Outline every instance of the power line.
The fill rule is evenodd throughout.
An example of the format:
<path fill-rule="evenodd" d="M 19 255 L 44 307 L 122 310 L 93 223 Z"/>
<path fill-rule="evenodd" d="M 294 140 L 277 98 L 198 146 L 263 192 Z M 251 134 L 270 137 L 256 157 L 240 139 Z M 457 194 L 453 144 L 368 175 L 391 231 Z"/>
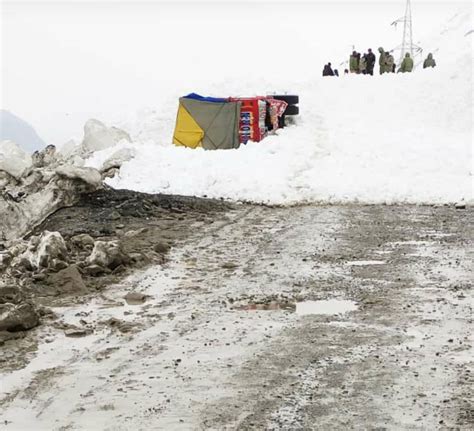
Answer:
<path fill-rule="evenodd" d="M 411 1 L 407 0 L 406 3 L 405 14 L 403 17 L 396 20 L 391 23 L 391 25 L 397 26 L 398 23 L 403 23 L 403 31 L 402 44 L 396 47 L 391 51 L 400 50 L 400 55 L 399 64 L 401 64 L 406 53 L 410 53 L 410 57 L 414 58 L 416 54 L 421 53 L 423 48 L 413 43 L 413 29 L 412 22 L 411 5 Z"/>

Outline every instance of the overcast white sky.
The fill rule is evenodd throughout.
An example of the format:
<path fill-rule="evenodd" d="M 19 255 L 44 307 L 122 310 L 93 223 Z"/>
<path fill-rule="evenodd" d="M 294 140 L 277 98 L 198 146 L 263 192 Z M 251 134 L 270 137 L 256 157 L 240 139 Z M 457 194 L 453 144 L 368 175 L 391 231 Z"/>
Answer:
<path fill-rule="evenodd" d="M 208 82 L 234 81 L 244 81 L 263 77 L 270 82 L 280 83 L 291 77 L 290 81 L 317 79 L 325 62 L 331 61 L 335 65 L 348 58 L 353 46 L 363 52 L 369 47 L 376 50 L 379 45 L 389 50 L 401 42 L 401 28 L 395 29 L 390 23 L 404 14 L 405 1 L 356 1 L 256 2 L 252 1 L 186 2 L 128 1 L 116 2 L 107 0 L 74 2 L 36 0 L 27 2 L 2 0 L 1 107 L 9 110 L 33 124 L 44 139 L 50 143 L 61 144 L 72 135 L 81 136 L 83 122 L 92 117 L 107 120 L 146 106 L 152 107 L 169 94 L 185 93 L 192 89 L 197 92 Z M 412 0 L 415 42 L 433 32 L 456 11 L 457 2 Z"/>

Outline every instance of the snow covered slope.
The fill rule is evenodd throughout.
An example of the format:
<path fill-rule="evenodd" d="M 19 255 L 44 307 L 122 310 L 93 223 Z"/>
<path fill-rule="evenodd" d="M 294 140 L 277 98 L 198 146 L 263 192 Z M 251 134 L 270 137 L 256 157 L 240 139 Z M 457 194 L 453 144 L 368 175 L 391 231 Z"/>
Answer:
<path fill-rule="evenodd" d="M 468 7 L 448 20 L 446 26 L 424 43 L 434 55 L 439 67 L 429 70 L 417 69 L 411 74 L 394 74 L 379 76 L 342 76 L 338 78 L 323 78 L 303 83 L 288 82 L 287 90 L 300 95 L 300 116 L 296 125 L 287 128 L 259 143 L 251 143 L 237 150 L 217 151 L 192 150 L 174 147 L 171 143 L 178 98 L 164 103 L 154 111 L 143 111 L 128 127 L 136 141 L 122 145 L 136 148 L 137 157 L 122 166 L 120 173 L 109 181 L 110 186 L 154 193 L 161 192 L 275 204 L 292 204 L 308 202 L 419 203 L 445 203 L 472 199 L 472 57 L 471 8 Z M 271 82 L 253 82 L 242 87 L 242 82 L 232 82 L 196 90 L 213 96 L 248 95 L 263 93 L 271 88 Z M 97 153 L 88 163 L 95 167 L 118 147 Z"/>

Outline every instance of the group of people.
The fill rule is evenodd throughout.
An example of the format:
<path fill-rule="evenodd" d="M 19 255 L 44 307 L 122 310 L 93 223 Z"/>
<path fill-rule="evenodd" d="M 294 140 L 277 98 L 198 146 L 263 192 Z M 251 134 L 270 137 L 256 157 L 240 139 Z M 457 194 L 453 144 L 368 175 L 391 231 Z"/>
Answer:
<path fill-rule="evenodd" d="M 375 55 L 370 48 L 369 48 L 367 53 L 361 54 L 355 51 L 352 52 L 349 59 L 349 69 L 344 70 L 344 74 L 352 73 L 373 75 L 376 59 Z M 378 50 L 380 54 L 379 59 L 379 74 L 390 73 L 395 73 L 396 69 L 396 64 L 393 55 L 381 47 Z M 414 66 L 414 62 L 409 53 L 406 53 L 398 69 L 400 73 L 412 72 Z M 323 76 L 339 76 L 337 69 L 332 70 L 331 63 L 324 65 Z M 431 52 L 424 61 L 423 64 L 423 68 L 435 67 L 436 63 Z"/>
<path fill-rule="evenodd" d="M 371 49 L 369 48 L 367 53 L 364 53 L 361 57 L 361 54 L 355 51 L 353 51 L 349 59 L 349 69 L 350 73 L 365 74 L 373 75 L 374 68 L 376 60 L 376 58 Z"/>

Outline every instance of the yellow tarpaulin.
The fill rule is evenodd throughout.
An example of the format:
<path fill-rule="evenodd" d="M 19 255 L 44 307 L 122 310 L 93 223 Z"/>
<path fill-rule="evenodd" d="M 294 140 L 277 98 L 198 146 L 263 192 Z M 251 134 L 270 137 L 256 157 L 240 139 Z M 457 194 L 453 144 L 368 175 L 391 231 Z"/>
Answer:
<path fill-rule="evenodd" d="M 201 143 L 204 136 L 204 132 L 201 128 L 185 108 L 180 104 L 178 111 L 175 130 L 173 138 L 173 144 L 180 146 L 184 146 L 194 148 L 201 146 Z"/>

